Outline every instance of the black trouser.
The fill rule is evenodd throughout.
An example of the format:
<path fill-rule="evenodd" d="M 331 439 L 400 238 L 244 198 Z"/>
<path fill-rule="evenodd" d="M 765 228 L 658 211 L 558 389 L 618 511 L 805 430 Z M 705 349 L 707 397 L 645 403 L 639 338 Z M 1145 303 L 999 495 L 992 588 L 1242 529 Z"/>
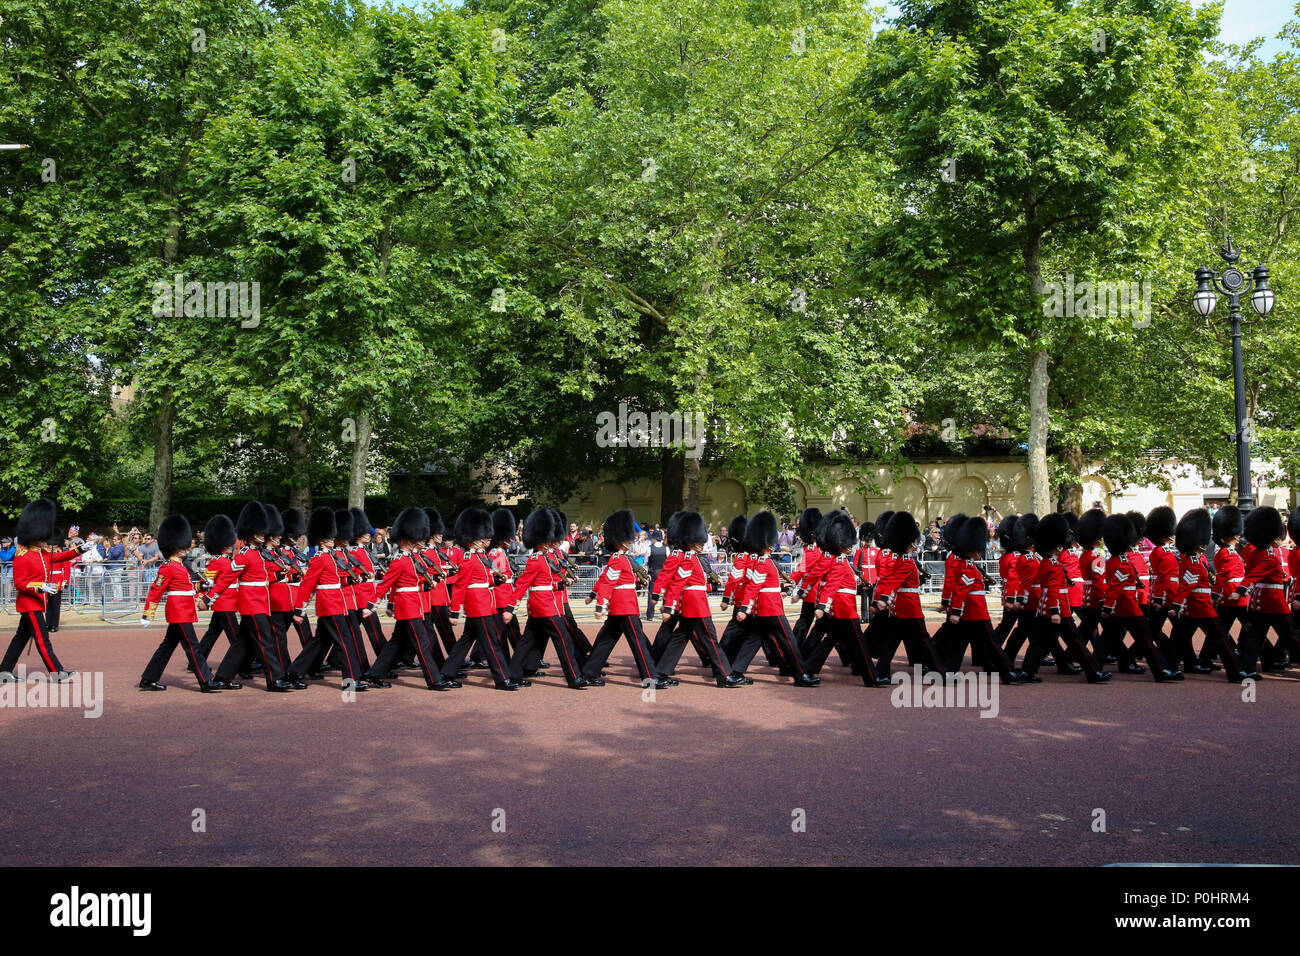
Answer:
<path fill-rule="evenodd" d="M 380 654 L 386 643 L 377 611 L 373 611 L 367 616 L 360 616 L 359 623 L 368 637 L 372 648 L 376 655 Z"/>
<path fill-rule="evenodd" d="M 1099 668 L 1103 668 L 1106 662 L 1106 657 L 1104 653 L 1100 658 L 1096 658 L 1096 652 L 1101 650 L 1100 633 L 1101 608 L 1083 608 L 1076 610 L 1079 617 L 1078 631 L 1086 644 L 1090 644 L 1094 651 L 1094 657 Z"/>
<path fill-rule="evenodd" d="M 563 613 L 577 657 L 583 663 L 591 653 L 594 646 L 582 631 L 575 618 L 570 604 L 566 598 L 563 603 Z"/>
<path fill-rule="evenodd" d="M 299 638 L 301 648 L 305 648 L 312 639 L 312 630 L 310 621 L 304 613 L 300 624 L 294 617 L 294 611 L 286 612 L 287 616 L 287 624 L 293 627 Z"/>
<path fill-rule="evenodd" d="M 800 652 L 806 662 L 823 642 L 828 631 L 831 618 L 827 615 L 816 619 L 814 605 L 814 619 L 800 643 Z M 848 664 L 853 654 L 850 649 L 839 644 L 834 644 L 835 649 L 842 664 Z M 843 630 L 837 632 L 842 636 Z"/>
<path fill-rule="evenodd" d="M 655 585 L 661 568 L 654 568 L 650 570 L 650 579 L 647 588 L 646 618 L 653 619 L 656 602 L 655 597 Z"/>
<path fill-rule="evenodd" d="M 1059 642 L 1084 670 L 1090 679 L 1095 679 L 1101 668 L 1097 665 L 1074 624 L 1072 614 L 1062 614 L 1059 623 L 1055 623 L 1047 616 L 1037 616 L 1029 636 L 1029 648 L 1026 652 L 1022 671 L 1031 676 L 1036 674 L 1045 657 L 1054 650 Z M 1057 670 L 1063 670 L 1059 660 Z M 1026 622 L 1022 619 L 1021 626 L 1026 626 Z"/>
<path fill-rule="evenodd" d="M 318 671 L 325 656 L 327 645 L 336 651 L 342 663 L 342 673 L 347 679 L 360 680 L 363 673 L 344 614 L 319 616 L 313 633 L 299 655 L 290 665 L 290 672 L 296 676 L 304 676 Z"/>
<path fill-rule="evenodd" d="M 673 672 L 689 637 L 694 637 L 697 648 L 701 647 L 716 680 L 722 680 L 732 673 L 731 664 L 721 649 L 711 617 L 695 617 L 681 616 L 681 627 L 671 633 L 659 657 L 654 660 L 659 675 L 668 675 Z"/>
<path fill-rule="evenodd" d="M 268 688 L 276 681 L 283 679 L 288 661 L 282 661 L 276 644 L 275 631 L 268 613 L 243 614 L 235 638 L 218 668 L 216 678 L 224 680 L 231 680 L 251 663 L 255 647 L 260 649 L 265 665 L 265 671 Z"/>
<path fill-rule="evenodd" d="M 440 680 L 440 670 L 446 661 L 437 645 L 428 639 L 422 618 L 398 619 L 392 638 L 380 649 L 370 670 L 362 678 L 368 680 L 385 679 L 400 655 L 417 660 L 423 673 L 428 687 L 432 688 Z"/>
<path fill-rule="evenodd" d="M 182 645 L 202 688 L 206 686 L 212 681 L 212 674 L 207 661 L 199 649 L 193 623 L 189 622 L 168 623 L 164 638 L 150 659 L 141 677 L 141 681 L 158 682 L 165 668 L 178 644 Z"/>
<path fill-rule="evenodd" d="M 1219 605 L 1216 610 L 1217 618 L 1230 646 L 1236 651 L 1237 645 L 1231 634 L 1231 629 L 1234 622 L 1239 624 L 1239 635 L 1246 628 L 1247 607 L 1238 605 Z M 1220 656 L 1220 650 L 1215 642 L 1207 640 L 1203 643 L 1201 651 L 1198 657 L 1198 663 L 1206 665 Z"/>
<path fill-rule="evenodd" d="M 1168 604 L 1152 600 L 1144 610 L 1144 615 L 1147 619 L 1149 629 L 1153 638 L 1161 648 L 1173 648 L 1172 640 L 1166 637 L 1164 629 L 1165 623 L 1168 619 Z M 1173 654 L 1169 658 L 1173 660 Z"/>
<path fill-rule="evenodd" d="M 660 624 L 652 644 L 653 657 L 657 661 L 662 655 L 674 633 L 685 626 L 683 618 L 679 615 L 674 614 Z"/>
<path fill-rule="evenodd" d="M 1247 624 L 1240 637 L 1239 642 L 1241 668 L 1246 671 L 1255 671 L 1258 657 L 1267 640 L 1267 632 L 1271 629 L 1278 636 L 1276 660 L 1281 660 L 1283 654 L 1289 651 L 1296 657 L 1300 659 L 1300 648 L 1290 613 L 1264 613 L 1251 611 L 1248 617 Z"/>
<path fill-rule="evenodd" d="M 12 639 L 0 665 L 0 671 L 13 672 L 19 657 L 29 641 L 34 641 L 44 664 L 51 674 L 61 672 L 63 668 L 52 646 L 43 611 L 26 611 L 21 613 L 17 631 Z"/>
<path fill-rule="evenodd" d="M 862 675 L 865 683 L 874 683 L 877 675 L 867 650 L 859 619 L 824 616 L 818 623 L 825 622 L 820 641 L 804 659 L 807 674 L 816 675 L 824 664 L 832 648 L 836 648 L 852 662 L 854 672 Z"/>
<path fill-rule="evenodd" d="M 800 613 L 792 630 L 793 635 L 802 652 L 810 629 L 815 619 L 816 603 L 806 600 L 801 603 Z"/>
<path fill-rule="evenodd" d="M 1027 609 L 1021 609 L 1015 613 L 1014 625 L 1006 636 L 1003 645 L 1006 656 L 1014 664 L 1020 651 L 1035 629 L 1035 616 Z M 1003 623 L 999 622 L 999 630 Z"/>
<path fill-rule="evenodd" d="M 639 676 L 643 680 L 655 680 L 659 673 L 650 645 L 644 633 L 638 614 L 610 614 L 602 625 L 583 668 L 582 675 L 589 679 L 597 678 L 606 662 L 612 649 L 621 636 L 625 638 L 632 650 Z"/>
<path fill-rule="evenodd" d="M 1000 621 L 994 631 L 995 637 L 1000 646 L 1005 647 L 1007 639 L 1015 626 L 1019 621 L 1023 612 L 1017 608 L 1004 605 Z"/>
<path fill-rule="evenodd" d="M 1169 668 L 1170 656 L 1161 652 L 1147 625 L 1147 618 L 1143 615 L 1128 617 L 1111 617 L 1103 620 L 1102 628 L 1106 644 L 1121 666 L 1127 666 L 1135 663 L 1134 653 L 1124 644 L 1125 633 L 1134 638 L 1136 648 L 1141 648 L 1145 653 L 1153 678 L 1159 679 L 1161 671 Z"/>
<path fill-rule="evenodd" d="M 738 619 L 738 610 L 733 607 L 732 615 L 725 628 L 720 638 L 720 644 L 724 652 L 729 658 L 734 660 L 737 651 L 747 636 L 752 626 L 753 618 L 747 615 L 744 621 Z"/>
<path fill-rule="evenodd" d="M 548 639 L 553 643 L 567 681 L 572 684 L 582 676 L 582 669 L 565 622 L 559 616 L 536 617 L 530 616 L 510 662 L 510 677 L 516 681 L 535 672 Z"/>
<path fill-rule="evenodd" d="M 884 636 L 888 628 L 889 615 L 885 612 L 876 611 L 871 616 L 865 629 L 864 638 L 869 654 L 877 660 L 880 656 Z"/>
<path fill-rule="evenodd" d="M 990 620 L 967 620 L 963 618 L 954 624 L 950 622 L 935 635 L 934 643 L 946 673 L 960 671 L 968 646 L 971 652 L 972 663 L 987 672 L 996 672 L 1007 677 L 1015 668 L 998 642 Z"/>
<path fill-rule="evenodd" d="M 282 663 L 282 667 L 287 670 L 293 658 L 288 649 L 288 632 L 292 624 L 293 611 L 278 611 L 272 610 L 270 616 L 275 636 L 278 657 Z"/>
<path fill-rule="evenodd" d="M 353 608 L 346 611 L 340 626 L 344 629 L 344 636 L 351 641 L 358 663 L 363 673 L 368 671 L 370 667 L 370 661 L 364 645 L 360 610 Z M 331 652 L 328 659 L 334 666 L 342 667 L 337 648 Z"/>
<path fill-rule="evenodd" d="M 456 638 L 450 618 L 448 605 L 433 605 L 425 615 L 426 627 L 426 632 L 431 635 L 436 633 L 441 640 L 445 651 L 449 653 L 455 644 Z"/>
<path fill-rule="evenodd" d="M 746 671 L 759 647 L 769 642 L 773 645 L 777 665 L 782 673 L 796 678 L 806 673 L 806 666 L 800 653 L 788 621 L 784 614 L 746 618 L 753 623 L 732 661 L 733 672 L 742 674 Z"/>
<path fill-rule="evenodd" d="M 213 611 L 207 628 L 199 643 L 199 648 L 205 658 L 209 658 L 218 637 L 224 634 L 232 647 L 235 643 L 238 626 L 238 621 L 234 611 Z"/>
<path fill-rule="evenodd" d="M 920 662 L 935 670 L 942 670 L 942 666 L 929 635 L 923 618 L 899 618 L 889 615 L 881 636 L 881 650 L 876 669 L 879 674 L 890 676 L 893 656 L 901 643 L 905 644 L 910 660 Z"/>
<path fill-rule="evenodd" d="M 452 679 L 460 671 L 466 657 L 473 647 L 479 646 L 485 655 L 487 664 L 497 684 L 504 684 L 509 680 L 508 661 L 501 653 L 501 638 L 497 628 L 496 614 L 466 617 L 463 632 L 450 651 L 441 670 L 442 677 Z"/>
<path fill-rule="evenodd" d="M 47 597 L 46 622 L 48 632 L 56 632 L 59 628 L 61 613 L 62 598 L 63 590 L 61 589 L 52 594 Z"/>
<path fill-rule="evenodd" d="M 1198 660 L 1193 650 L 1193 637 L 1198 629 L 1203 633 L 1204 639 L 1201 653 L 1203 657 L 1211 645 L 1217 646 L 1228 679 L 1239 683 L 1242 674 L 1234 648 L 1217 616 L 1195 618 L 1189 617 L 1175 618 L 1173 628 L 1173 642 L 1180 655 L 1185 667 L 1189 669 L 1197 664 Z"/>

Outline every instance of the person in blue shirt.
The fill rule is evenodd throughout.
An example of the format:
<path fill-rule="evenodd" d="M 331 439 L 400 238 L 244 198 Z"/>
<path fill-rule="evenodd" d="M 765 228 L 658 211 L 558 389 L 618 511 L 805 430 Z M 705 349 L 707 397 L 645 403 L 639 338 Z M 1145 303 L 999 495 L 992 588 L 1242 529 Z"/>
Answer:
<path fill-rule="evenodd" d="M 0 541 L 0 563 L 8 563 L 12 562 L 16 554 L 16 548 L 10 538 L 5 538 Z"/>

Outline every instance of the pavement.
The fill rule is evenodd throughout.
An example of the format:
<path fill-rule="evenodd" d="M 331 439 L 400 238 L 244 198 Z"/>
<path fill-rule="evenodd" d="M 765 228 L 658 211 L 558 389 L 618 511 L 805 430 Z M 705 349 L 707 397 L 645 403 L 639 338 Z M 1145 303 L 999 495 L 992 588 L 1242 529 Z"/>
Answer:
<path fill-rule="evenodd" d="M 898 689 L 869 689 L 832 663 L 820 688 L 797 689 L 764 667 L 751 668 L 754 687 L 716 689 L 688 648 L 678 672 L 682 686 L 654 693 L 640 687 L 626 644 L 615 650 L 607 687 L 570 692 L 559 673 L 515 694 L 494 691 L 487 671 L 474 671 L 462 690 L 428 692 L 417 672 L 405 672 L 393 688 L 344 697 L 337 675 L 292 694 L 268 694 L 254 681 L 240 691 L 201 696 L 178 651 L 165 673 L 166 693 L 140 692 L 134 685 L 163 632 L 149 629 L 65 627 L 53 640 L 66 666 L 102 680 L 102 716 L 87 719 L 83 707 L 0 707 L 5 770 L 0 805 L 0 865 L 713 865 L 1093 865 L 1118 862 L 1300 863 L 1291 808 L 1300 782 L 1299 678 L 1273 674 L 1246 690 L 1214 675 L 1159 686 L 1148 678 L 1118 675 L 1106 686 L 1044 672 L 1044 684 L 998 688 L 996 716 L 983 717 L 978 707 L 898 707 Z"/>

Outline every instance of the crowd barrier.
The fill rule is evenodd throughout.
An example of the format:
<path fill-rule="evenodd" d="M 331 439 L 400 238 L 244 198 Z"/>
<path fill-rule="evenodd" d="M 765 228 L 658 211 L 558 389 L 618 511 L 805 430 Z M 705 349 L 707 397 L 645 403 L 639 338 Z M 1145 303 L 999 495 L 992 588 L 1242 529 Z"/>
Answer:
<path fill-rule="evenodd" d="M 134 567 L 112 562 L 100 562 L 73 567 L 70 582 L 63 590 L 61 614 L 94 617 L 109 623 L 133 625 L 138 622 L 148 590 L 158 572 L 153 568 Z M 593 591 L 602 565 L 576 560 L 575 581 L 569 586 L 569 593 L 576 617 L 589 617 L 594 612 L 585 600 Z M 11 564 L 2 564 L 0 568 L 0 613 L 13 612 L 15 596 Z M 923 594 L 938 594 L 943 586 L 944 569 L 942 561 L 923 560 L 921 564 L 931 575 L 920 587 Z M 999 584 L 997 558 L 992 558 L 979 563 L 997 591 Z M 724 580 L 731 569 L 730 561 L 714 559 L 711 563 L 719 578 Z M 509 562 L 516 572 L 521 571 L 527 559 L 527 555 L 512 555 Z M 643 608 L 646 600 L 646 587 L 636 589 Z M 777 563 L 789 574 L 794 562 L 786 560 Z M 201 574 L 203 562 L 197 562 L 194 569 Z M 526 603 L 520 602 L 520 612 L 524 611 Z"/>

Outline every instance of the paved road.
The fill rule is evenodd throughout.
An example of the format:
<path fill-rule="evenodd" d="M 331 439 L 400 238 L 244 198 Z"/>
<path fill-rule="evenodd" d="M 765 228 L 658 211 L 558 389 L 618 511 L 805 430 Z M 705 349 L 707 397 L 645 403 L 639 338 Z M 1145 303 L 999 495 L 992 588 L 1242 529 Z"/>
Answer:
<path fill-rule="evenodd" d="M 0 865 L 299 864 L 1099 864 L 1117 861 L 1300 862 L 1294 807 L 1300 777 L 1300 679 L 1268 676 L 1249 703 L 1223 678 L 1194 677 L 1173 686 L 1121 675 L 1104 687 L 1046 673 L 1043 685 L 1001 688 L 997 717 L 981 718 L 977 709 L 894 708 L 891 689 L 867 689 L 836 665 L 821 688 L 797 689 L 757 667 L 755 687 L 720 691 L 694 666 L 680 667 L 681 686 L 644 699 L 626 650 L 615 653 L 609 686 L 582 692 L 567 691 L 558 676 L 516 693 L 494 692 L 485 671 L 451 694 L 428 693 L 418 675 L 345 703 L 336 678 L 289 695 L 270 695 L 255 686 L 214 696 L 200 695 L 178 652 L 167 672 L 168 692 L 144 694 L 134 686 L 161 630 L 63 630 L 55 643 L 67 666 L 104 674 L 103 715 L 90 720 L 74 709 L 0 708 L 5 771 L 0 803 Z M 1105 810 L 1105 832 L 1093 832 L 1094 811 Z M 194 832 L 199 809 L 207 832 Z"/>

